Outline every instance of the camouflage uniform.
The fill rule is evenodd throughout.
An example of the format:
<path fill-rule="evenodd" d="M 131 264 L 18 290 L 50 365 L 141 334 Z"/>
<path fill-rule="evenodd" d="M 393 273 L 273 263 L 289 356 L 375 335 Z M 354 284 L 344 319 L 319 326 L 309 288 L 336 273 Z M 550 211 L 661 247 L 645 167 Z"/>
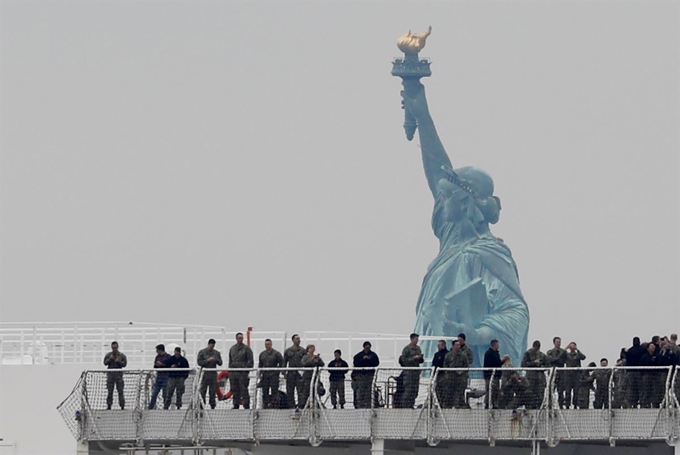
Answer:
<path fill-rule="evenodd" d="M 419 391 L 420 376 L 421 372 L 418 370 L 403 370 L 403 382 L 404 392 L 402 400 L 401 407 L 406 408 L 413 408 Z M 421 349 L 419 346 L 410 343 L 403 348 L 401 356 L 402 358 L 402 366 L 407 367 L 416 367 L 424 362 Z"/>
<path fill-rule="evenodd" d="M 250 409 L 249 380 L 249 371 L 232 371 L 229 376 L 230 388 L 233 394 L 233 408 L 238 410 L 242 401 L 244 409 Z M 254 364 L 253 353 L 250 347 L 243 343 L 236 343 L 230 348 L 229 355 L 229 368 L 253 368 Z"/>
<path fill-rule="evenodd" d="M 565 396 L 564 403 L 567 408 L 573 404 L 574 408 L 578 407 L 579 382 L 584 379 L 580 371 L 573 370 L 575 371 L 565 371 L 564 377 L 565 387 Z M 586 357 L 579 349 L 574 352 L 566 352 L 566 367 L 571 368 L 581 367 L 581 360 L 585 360 Z"/>
<path fill-rule="evenodd" d="M 509 370 L 507 371 L 503 371 L 501 379 L 501 388 L 499 406 L 500 409 L 515 409 L 521 406 L 526 406 L 528 401 L 529 396 L 530 384 L 527 378 L 520 376 L 518 370 Z"/>
<path fill-rule="evenodd" d="M 209 394 L 209 403 L 213 410 L 216 406 L 217 371 L 203 371 L 200 387 L 200 394 L 205 404 L 205 395 L 207 390 Z M 221 353 L 215 349 L 203 348 L 205 349 L 200 350 L 197 356 L 197 364 L 203 368 L 215 368 L 222 365 Z M 208 360 L 211 358 L 215 358 L 215 360 Z"/>
<path fill-rule="evenodd" d="M 288 371 L 286 374 L 286 385 L 287 399 L 289 407 L 293 408 L 297 407 L 295 399 L 295 391 L 297 388 L 298 400 L 302 395 L 302 379 L 300 373 L 297 371 Z M 293 345 L 285 350 L 283 356 L 284 362 L 284 366 L 289 367 L 302 367 L 302 356 L 306 355 L 306 351 L 303 347 Z M 301 406 L 305 406 L 303 402 Z"/>
<path fill-rule="evenodd" d="M 670 341 L 669 341 L 667 345 L 668 349 L 670 349 L 676 356 L 680 356 L 680 348 L 677 344 Z"/>
<path fill-rule="evenodd" d="M 521 367 L 530 369 L 526 373 L 526 378 L 529 384 L 527 408 L 534 409 L 538 409 L 541 405 L 543 401 L 546 385 L 546 377 L 544 371 L 541 370 L 537 371 L 533 369 L 546 367 L 547 361 L 547 356 L 538 349 L 531 348 L 524 353 Z"/>
<path fill-rule="evenodd" d="M 595 382 L 595 395 L 593 405 L 594 409 L 599 409 L 608 408 L 609 398 L 609 384 L 612 373 L 612 369 L 596 369 L 590 374 L 589 379 L 590 382 Z"/>
<path fill-rule="evenodd" d="M 617 368 L 613 372 L 613 383 L 612 385 L 613 389 L 612 408 L 626 408 L 630 407 L 629 403 L 627 399 L 628 394 L 627 389 L 628 385 L 627 380 L 627 371 L 622 369 Z"/>
<path fill-rule="evenodd" d="M 113 401 L 113 394 L 114 386 L 117 390 L 118 394 L 118 399 L 121 409 L 124 409 L 125 405 L 123 372 L 109 372 L 106 379 L 107 395 L 106 401 L 107 405 L 107 410 L 111 408 Z M 127 361 L 125 354 L 119 351 L 115 353 L 112 351 L 105 355 L 103 363 L 109 370 L 118 370 L 126 367 Z"/>
<path fill-rule="evenodd" d="M 465 391 L 467 386 L 468 376 L 468 372 L 464 370 L 460 371 L 448 371 L 444 373 L 444 379 L 447 384 L 444 403 L 440 403 L 441 407 L 446 408 L 469 408 L 465 399 Z M 469 364 L 468 355 L 462 351 L 457 352 L 451 351 L 445 356 L 444 364 L 444 368 L 468 368 Z M 443 376 L 440 373 L 439 377 Z"/>
<path fill-rule="evenodd" d="M 310 396 L 313 376 L 314 371 L 308 370 L 303 372 L 302 379 L 301 393 L 299 393 L 299 407 L 304 408 Z M 325 364 L 321 358 L 315 358 L 315 356 L 309 354 L 305 354 L 301 361 L 302 366 L 306 368 L 323 367 Z"/>
<path fill-rule="evenodd" d="M 467 343 L 462 346 L 461 347 L 461 352 L 463 352 L 466 356 L 468 360 L 468 365 L 472 367 L 474 360 L 474 355 L 473 351 Z"/>
<path fill-rule="evenodd" d="M 566 360 L 566 350 L 562 348 L 554 348 L 547 351 L 546 355 L 548 360 L 548 367 L 560 368 L 565 366 Z M 565 390 L 564 371 L 559 371 L 554 374 L 556 374 L 554 384 L 555 389 L 558 395 L 558 404 L 561 408 L 565 406 Z"/>
<path fill-rule="evenodd" d="M 591 371 L 587 370 L 579 370 L 579 371 L 574 372 L 578 374 L 577 387 L 574 391 L 574 408 L 583 409 L 589 409 L 590 401 L 590 392 L 593 388 L 592 384 L 589 380 Z"/>
<path fill-rule="evenodd" d="M 267 407 L 278 408 L 279 404 L 278 395 L 279 397 L 279 371 L 261 371 L 260 386 L 262 390 L 262 407 Z M 281 353 L 274 349 L 270 351 L 264 350 L 259 355 L 258 368 L 279 368 L 283 367 L 283 357 Z"/>
<path fill-rule="evenodd" d="M 359 370 L 353 370 L 350 374 L 350 383 L 352 391 L 353 399 L 353 407 L 356 409 L 360 408 L 359 399 L 360 394 L 359 391 Z"/>

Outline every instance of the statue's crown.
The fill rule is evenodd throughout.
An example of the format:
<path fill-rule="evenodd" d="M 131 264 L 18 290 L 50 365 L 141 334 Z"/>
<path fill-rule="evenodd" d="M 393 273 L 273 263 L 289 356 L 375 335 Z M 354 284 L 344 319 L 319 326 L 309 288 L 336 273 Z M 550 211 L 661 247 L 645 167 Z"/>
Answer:
<path fill-rule="evenodd" d="M 444 171 L 446 179 L 470 194 L 475 195 L 476 193 L 469 182 L 463 178 L 450 167 L 446 165 L 442 165 L 441 168 Z"/>

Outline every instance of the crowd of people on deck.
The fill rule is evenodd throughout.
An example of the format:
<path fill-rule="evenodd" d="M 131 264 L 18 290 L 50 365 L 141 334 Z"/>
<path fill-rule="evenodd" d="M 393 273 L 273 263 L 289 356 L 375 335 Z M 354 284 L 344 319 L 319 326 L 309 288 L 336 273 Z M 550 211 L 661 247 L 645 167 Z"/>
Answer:
<path fill-rule="evenodd" d="M 608 359 L 602 357 L 598 365 L 592 362 L 582 369 L 582 362 L 587 358 L 572 341 L 563 349 L 561 337 L 554 337 L 552 349 L 543 354 L 540 341 L 535 341 L 525 353 L 519 366 L 513 366 L 510 356 L 501 356 L 499 340 L 491 340 L 482 362 L 485 388 L 478 396 L 484 396 L 484 407 L 494 409 L 539 408 L 548 402 L 564 409 L 588 409 L 591 404 L 591 391 L 594 391 L 593 408 L 660 407 L 664 399 L 669 372 L 680 362 L 680 349 L 677 344 L 677 334 L 668 337 L 655 336 L 647 343 L 635 336 L 632 347 L 621 349 L 615 366 L 631 368 L 609 368 Z M 302 348 L 300 335 L 291 337 L 292 344 L 282 354 L 273 348 L 272 339 L 265 340 L 265 348 L 258 356 L 258 386 L 262 391 L 263 408 L 305 408 L 310 397 L 315 369 L 326 365 L 312 343 Z M 434 395 L 441 408 L 469 408 L 470 384 L 470 368 L 475 360 L 473 351 L 466 343 L 466 336 L 462 332 L 452 343 L 449 350 L 446 340 L 439 340 L 432 362 L 436 378 Z M 352 372 L 339 349 L 334 351 L 334 359 L 327 364 L 330 401 L 333 408 L 344 408 L 346 404 L 345 384 L 349 372 L 354 408 L 370 408 L 375 402 L 374 375 L 381 362 L 370 341 L 364 341 L 362 350 L 352 357 Z M 157 370 L 151 391 L 148 409 L 155 409 L 162 391 L 164 409 L 170 409 L 174 396 L 176 408 L 181 410 L 186 381 L 190 373 L 190 364 L 178 346 L 171 355 L 159 343 L 153 365 Z M 421 367 L 425 360 L 419 344 L 419 334 L 412 333 L 399 358 L 400 372 L 394 379 L 392 406 L 396 408 L 414 408 L 419 393 L 422 373 Z M 250 370 L 256 366 L 253 351 L 244 341 L 244 335 L 238 332 L 228 354 L 228 375 L 233 409 L 250 409 Z M 202 370 L 199 392 L 203 402 L 215 410 L 219 388 L 218 368 L 225 366 L 214 339 L 209 339 L 206 347 L 198 352 L 196 363 Z M 109 371 L 106 378 L 107 396 L 106 401 L 107 409 L 111 409 L 116 389 L 120 408 L 125 409 L 123 370 L 127 365 L 127 358 L 114 340 L 103 362 Z M 317 394 L 322 397 L 326 392 L 322 382 L 317 382 Z M 548 380 L 552 380 L 555 394 L 546 394 Z M 279 390 L 282 373 L 285 379 L 285 392 Z"/>
<path fill-rule="evenodd" d="M 591 405 L 591 391 L 595 391 L 592 408 L 601 409 L 609 407 L 611 390 L 611 408 L 643 407 L 660 407 L 664 398 L 667 382 L 674 367 L 680 364 L 680 349 L 677 344 L 677 333 L 670 336 L 653 336 L 651 341 L 642 343 L 638 337 L 634 337 L 632 346 L 620 350 L 614 366 L 630 368 L 609 368 L 608 358 L 601 358 L 598 364 L 590 362 L 585 369 L 580 369 L 586 357 L 572 341 L 563 349 L 561 337 L 553 337 L 553 347 L 543 354 L 540 341 L 536 340 L 523 356 L 521 367 L 527 369 L 523 377 L 518 370 L 504 369 L 512 365 L 508 356 L 501 358 L 498 354 L 498 344 L 493 341 L 485 355 L 484 368 L 501 368 L 497 371 L 485 370 L 486 393 L 485 402 L 488 408 L 489 400 L 499 408 L 514 408 L 518 406 L 536 409 L 544 403 L 547 377 L 540 368 L 556 368 L 554 376 L 554 387 L 557 397 L 547 396 L 548 400 L 556 400 L 556 404 L 563 409 L 588 409 Z"/>

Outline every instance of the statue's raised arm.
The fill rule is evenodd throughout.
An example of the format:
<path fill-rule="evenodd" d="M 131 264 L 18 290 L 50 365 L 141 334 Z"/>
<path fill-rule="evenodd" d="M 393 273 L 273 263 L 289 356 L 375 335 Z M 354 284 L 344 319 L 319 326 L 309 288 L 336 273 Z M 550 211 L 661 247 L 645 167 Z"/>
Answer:
<path fill-rule="evenodd" d="M 407 139 L 412 141 L 416 128 L 419 132 L 424 169 L 430 189 L 435 197 L 438 191 L 437 184 L 441 179 L 447 177 L 441 166 L 451 167 L 451 162 L 439 138 L 429 111 L 423 85 L 420 82 L 420 78 L 431 76 L 430 63 L 428 59 L 420 59 L 417 54 L 425 47 L 426 41 L 432 31 L 431 25 L 427 31 L 415 35 L 410 31 L 398 39 L 397 46 L 404 54 L 404 58 L 394 59 L 392 74 L 401 77 L 404 89 L 401 93 L 403 98 L 402 104 L 405 111 L 405 120 L 404 127 Z"/>
<path fill-rule="evenodd" d="M 412 79 L 403 79 L 404 90 L 402 92 L 404 107 L 416 121 L 420 142 L 423 165 L 428 184 L 431 191 L 436 198 L 437 184 L 441 179 L 448 177 L 442 169 L 442 165 L 452 168 L 451 161 L 438 135 L 432 118 L 430 114 L 425 94 L 425 90 L 423 85 L 420 81 Z"/>

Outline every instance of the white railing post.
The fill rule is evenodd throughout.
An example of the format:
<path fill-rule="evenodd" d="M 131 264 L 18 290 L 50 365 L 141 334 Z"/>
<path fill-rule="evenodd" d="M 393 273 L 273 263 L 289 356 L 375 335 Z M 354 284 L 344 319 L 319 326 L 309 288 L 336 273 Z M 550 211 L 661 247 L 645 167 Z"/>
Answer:
<path fill-rule="evenodd" d="M 36 359 L 37 339 L 36 327 L 37 326 L 33 325 L 32 330 L 32 344 L 33 348 L 32 353 L 32 364 L 36 364 Z"/>
<path fill-rule="evenodd" d="M 318 395 L 318 390 L 317 385 L 319 380 L 320 372 L 319 368 L 317 366 L 312 374 L 313 374 L 310 386 L 309 398 L 308 402 L 310 405 L 308 409 L 309 419 L 309 441 L 312 446 L 317 447 L 322 443 L 319 435 L 318 426 L 319 414 L 321 407 L 319 402 L 320 398 Z"/>
<path fill-rule="evenodd" d="M 253 414 L 258 409 L 258 405 L 259 401 L 258 398 L 259 392 L 258 394 L 259 389 L 257 385 L 260 380 L 260 372 L 259 368 L 256 368 L 250 372 L 255 372 L 255 378 L 254 376 L 255 384 L 254 391 L 251 397 L 251 407 Z M 253 434 L 255 433 L 254 426 L 253 422 Z"/>
<path fill-rule="evenodd" d="M 227 360 L 229 358 L 229 354 L 227 342 L 226 330 L 223 328 L 221 329 L 222 333 L 223 348 L 222 353 L 223 351 L 225 355 Z"/>
<path fill-rule="evenodd" d="M 142 334 L 141 357 L 141 361 L 142 365 L 146 365 L 147 364 L 146 357 L 147 353 L 147 349 L 146 342 L 147 344 L 146 337 L 146 332 L 147 332 L 146 328 L 142 328 Z"/>
<path fill-rule="evenodd" d="M 614 378 L 616 374 L 617 369 L 615 366 L 611 371 L 608 387 L 608 399 L 609 419 L 609 423 L 608 427 L 609 431 L 609 439 L 610 445 L 614 445 L 613 428 L 614 412 L 612 402 L 613 404 L 613 398 L 614 392 L 613 388 L 614 382 Z"/>
<path fill-rule="evenodd" d="M 500 378 L 498 385 L 498 392 L 495 400 L 493 399 L 494 397 L 493 389 L 497 368 L 492 368 L 491 375 L 489 385 L 487 392 L 488 413 L 487 417 L 488 433 L 488 438 L 490 446 L 495 446 L 495 440 L 493 428 L 493 418 L 494 406 L 499 404 L 497 402 L 500 398 Z"/>
<path fill-rule="evenodd" d="M 203 379 L 203 368 L 198 368 L 195 374 L 195 381 L 193 385 L 193 390 L 192 401 L 190 405 L 192 409 L 192 442 L 195 446 L 200 443 L 200 433 L 201 419 L 203 411 L 203 398 L 200 393 L 200 385 Z M 195 343 L 195 336 L 194 341 Z"/>
<path fill-rule="evenodd" d="M 435 367 L 430 367 L 430 376 L 427 385 L 426 400 L 423 406 L 427 408 L 427 441 L 429 445 L 433 446 L 438 443 L 435 433 L 436 425 L 436 410 L 433 404 L 434 399 L 433 396 L 434 379 L 436 374 Z M 420 373 L 422 376 L 422 369 Z"/>
<path fill-rule="evenodd" d="M 65 363 L 65 354 L 66 346 L 65 335 L 65 331 L 63 328 L 61 331 L 61 364 Z"/>
<path fill-rule="evenodd" d="M 73 356 L 74 364 L 79 359 L 78 350 L 78 339 L 79 341 L 78 327 L 76 323 L 74 326 L 74 345 Z"/>
<path fill-rule="evenodd" d="M 136 425 L 137 443 L 139 446 L 142 441 L 144 414 L 149 399 L 148 394 L 149 379 L 151 373 L 147 371 L 141 370 L 138 373 L 138 383 L 135 403 L 134 406 L 134 412 L 133 416 L 139 416 Z"/>
<path fill-rule="evenodd" d="M 197 345 L 198 338 L 197 329 L 195 326 L 193 329 L 193 334 L 192 338 L 193 338 L 192 342 L 193 346 L 193 355 L 196 356 L 197 356 L 198 350 L 199 350 L 198 347 L 199 346 L 201 345 Z M 193 358 L 195 359 L 197 357 L 195 357 Z"/>
<path fill-rule="evenodd" d="M 104 357 L 106 353 L 106 348 L 107 344 L 106 339 L 106 330 L 102 330 L 102 335 L 100 345 L 100 349 L 98 350 L 100 354 L 100 358 Z"/>
<path fill-rule="evenodd" d="M 377 439 L 372 438 L 371 441 L 371 455 L 384 455 L 385 453 L 385 440 L 383 439 Z"/>
<path fill-rule="evenodd" d="M 665 389 L 664 397 L 662 403 L 665 403 L 666 408 L 670 408 L 669 401 L 670 403 L 671 397 L 670 388 L 671 384 L 673 371 L 673 367 L 669 366 L 666 374 Z"/>
<path fill-rule="evenodd" d="M 373 414 L 375 410 L 375 399 L 374 401 L 375 394 L 377 377 L 378 377 L 380 369 L 379 367 L 375 367 L 373 371 L 374 371 L 373 378 L 372 376 L 371 383 L 369 397 L 371 405 L 370 410 L 371 408 L 372 414 Z"/>
<path fill-rule="evenodd" d="M 668 440 L 671 440 L 675 442 L 675 452 L 680 455 L 680 434 L 676 434 L 676 428 L 680 428 L 680 407 L 679 398 L 676 393 L 678 377 L 678 370 L 680 370 L 680 366 L 676 365 L 673 369 L 672 379 L 670 385 L 669 394 L 671 398 L 672 407 L 669 409 L 671 418 L 669 420 L 670 428 Z"/>
<path fill-rule="evenodd" d="M 680 365 L 676 365 L 673 370 L 673 375 L 671 383 L 671 387 L 670 392 L 674 406 L 676 409 L 680 408 L 680 397 L 678 397 L 676 391 L 678 382 L 678 372 L 680 369 Z M 680 436 L 679 434 L 675 436 Z"/>
<path fill-rule="evenodd" d="M 348 352 L 347 352 L 349 360 L 350 358 L 351 360 L 354 354 L 352 351 L 352 338 L 351 333 L 348 337 Z"/>
<path fill-rule="evenodd" d="M 83 372 L 82 375 L 81 397 L 80 404 L 81 419 L 80 422 L 80 435 L 82 440 L 87 441 L 86 432 L 87 421 L 91 418 L 88 405 L 86 411 L 87 377 L 87 372 Z"/>
<path fill-rule="evenodd" d="M 24 358 L 25 354 L 24 353 L 25 339 L 24 335 L 24 331 L 23 328 L 20 332 L 20 358 L 20 364 L 24 365 Z"/>

